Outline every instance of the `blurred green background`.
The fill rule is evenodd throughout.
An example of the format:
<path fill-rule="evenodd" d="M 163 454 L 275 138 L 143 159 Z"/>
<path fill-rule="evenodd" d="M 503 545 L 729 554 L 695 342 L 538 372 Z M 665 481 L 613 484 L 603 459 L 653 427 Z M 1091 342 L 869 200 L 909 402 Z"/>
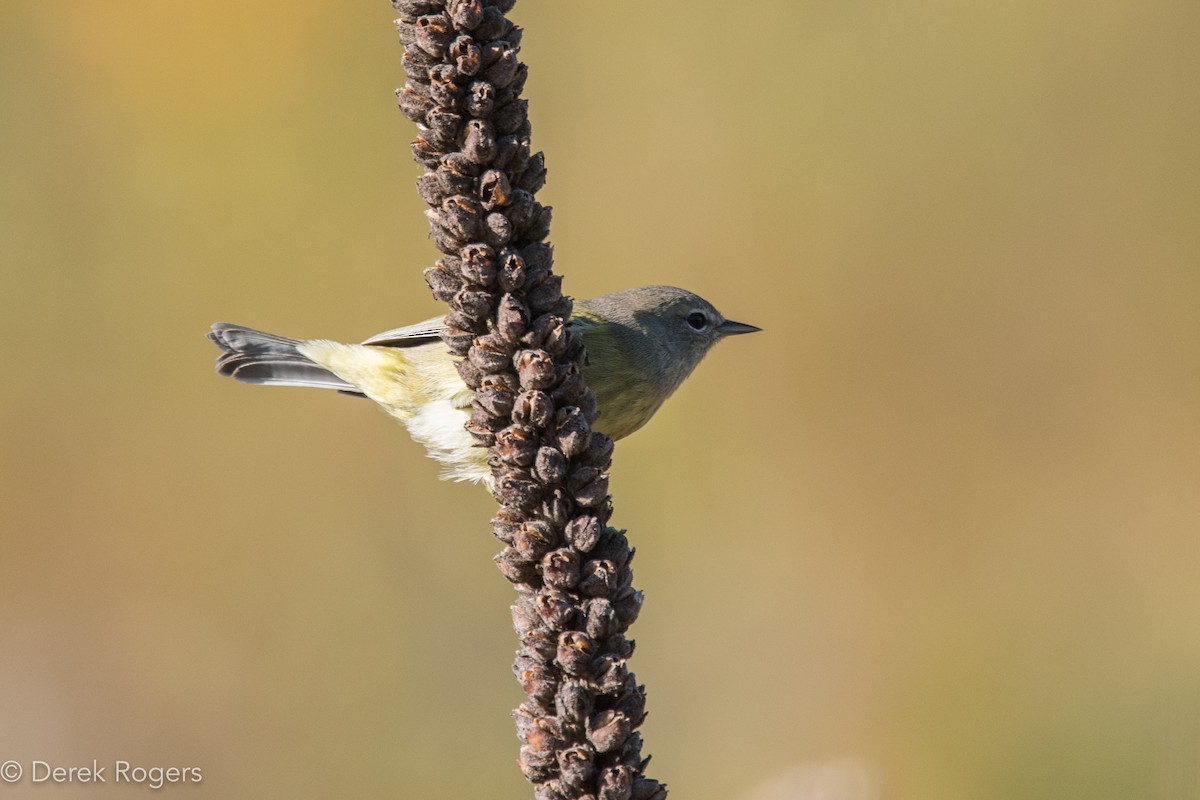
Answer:
<path fill-rule="evenodd" d="M 684 285 L 767 332 L 721 345 L 648 429 L 618 446 L 612 483 L 617 515 L 638 548 L 636 582 L 647 594 L 633 666 L 650 691 L 649 769 L 682 799 L 1200 798 L 1200 105 L 1200 5 L 1170 0 L 1041 3 L 701 2 L 562 4 L 522 0 L 514 15 L 524 27 L 535 146 L 546 151 L 558 268 L 577 297 L 650 282 Z M 10 0 L 0 7 L 0 328 L 8 355 L 0 390 L 0 760 L 201 766 L 203 784 L 171 789 L 173 797 L 526 797 L 509 712 L 521 695 L 511 675 L 510 587 L 492 567 L 491 498 L 477 488 L 439 483 L 435 466 L 373 405 L 319 392 L 248 387 L 215 377 L 207 324 L 224 319 L 293 335 L 355 339 L 437 313 L 420 273 L 434 259 L 406 145 L 415 135 L 390 94 L 403 80 L 389 4 L 297 1 L 63 4 Z M 4 796 L 117 798 L 135 794 L 115 786 L 33 787 L 24 781 Z M 811 782 L 805 770 L 841 765 L 859 778 Z"/>

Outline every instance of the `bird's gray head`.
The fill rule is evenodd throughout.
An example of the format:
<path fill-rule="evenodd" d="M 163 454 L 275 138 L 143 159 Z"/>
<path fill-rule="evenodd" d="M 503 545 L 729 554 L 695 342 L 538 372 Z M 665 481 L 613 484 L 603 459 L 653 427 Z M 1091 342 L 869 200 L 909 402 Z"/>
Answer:
<path fill-rule="evenodd" d="M 727 336 L 758 331 L 758 327 L 726 319 L 711 303 L 691 292 L 671 286 L 648 286 L 621 291 L 578 303 L 582 316 L 594 316 L 613 326 L 613 335 L 623 340 L 621 349 L 635 359 L 637 371 L 660 375 L 668 394 L 686 378 L 714 344 Z"/>

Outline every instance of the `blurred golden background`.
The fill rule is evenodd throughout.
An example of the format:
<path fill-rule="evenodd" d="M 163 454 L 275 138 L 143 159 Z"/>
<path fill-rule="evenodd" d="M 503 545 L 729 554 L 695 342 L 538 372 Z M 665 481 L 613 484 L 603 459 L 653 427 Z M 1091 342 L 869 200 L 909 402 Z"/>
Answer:
<path fill-rule="evenodd" d="M 618 447 L 612 483 L 617 515 L 638 548 L 636 582 L 647 594 L 633 667 L 648 687 L 650 773 L 688 800 L 1200 798 L 1200 65 L 1200 6 L 1175 0 L 985 4 L 824 2 L 559 4 L 522 0 L 513 15 L 524 27 L 535 146 L 546 151 L 558 268 L 577 297 L 645 283 L 681 284 L 766 332 L 721 345 L 648 429 Z M 393 105 L 403 75 L 388 3 L 260 2 L 58 4 L 13 0 L 0 5 L 0 330 L 7 345 L 0 434 L 0 760 L 201 766 L 204 783 L 169 790 L 190 797 L 527 797 L 508 711 L 521 699 L 511 672 L 510 588 L 492 565 L 491 499 L 480 489 L 437 482 L 437 466 L 373 405 L 319 392 L 242 386 L 215 376 L 206 326 L 221 319 L 294 335 L 354 339 L 438 313 L 420 275 L 433 258 L 407 146 L 415 131 Z M 0 786 L 7 797 L 126 797 L 130 787 L 29 785 Z M 812 779 L 841 765 L 855 774 L 843 781 Z"/>

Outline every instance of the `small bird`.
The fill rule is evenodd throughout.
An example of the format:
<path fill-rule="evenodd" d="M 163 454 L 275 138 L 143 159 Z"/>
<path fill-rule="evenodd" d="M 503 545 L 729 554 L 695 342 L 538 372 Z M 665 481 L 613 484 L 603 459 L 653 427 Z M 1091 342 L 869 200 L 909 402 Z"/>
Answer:
<path fill-rule="evenodd" d="M 454 359 L 439 337 L 445 325 L 440 317 L 375 335 L 360 344 L 287 338 L 227 323 L 216 323 L 206 336 L 224 350 L 215 363 L 218 373 L 249 383 L 327 388 L 372 399 L 406 426 L 411 436 L 444 466 L 444 479 L 491 482 L 488 454 L 466 430 L 473 394 L 457 373 Z M 711 304 L 691 292 L 668 286 L 646 286 L 576 301 L 570 323 L 581 334 L 588 357 L 583 373 L 586 383 L 595 391 L 599 416 L 592 428 L 619 440 L 642 427 L 702 360 L 713 345 L 727 336 L 760 331 L 758 327 L 725 319 Z"/>

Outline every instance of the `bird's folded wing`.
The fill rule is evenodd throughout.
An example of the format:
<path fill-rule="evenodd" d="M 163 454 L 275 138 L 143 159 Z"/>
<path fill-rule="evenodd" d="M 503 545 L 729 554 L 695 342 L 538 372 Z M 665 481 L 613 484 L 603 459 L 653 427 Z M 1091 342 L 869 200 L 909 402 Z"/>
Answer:
<path fill-rule="evenodd" d="M 375 335 L 363 341 L 363 345 L 398 347 L 411 347 L 428 343 L 439 338 L 445 327 L 443 317 L 437 317 L 419 323 L 386 331 Z"/>

